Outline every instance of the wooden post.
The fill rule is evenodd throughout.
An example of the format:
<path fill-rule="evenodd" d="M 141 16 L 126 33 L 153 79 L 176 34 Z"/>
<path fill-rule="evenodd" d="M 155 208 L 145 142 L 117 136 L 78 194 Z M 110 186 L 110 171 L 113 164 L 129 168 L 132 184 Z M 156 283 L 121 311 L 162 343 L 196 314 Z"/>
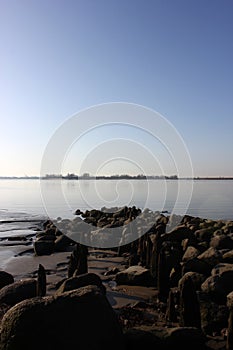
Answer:
<path fill-rule="evenodd" d="M 39 264 L 37 280 L 37 296 L 42 297 L 46 295 L 46 272 L 43 266 L 44 265 Z"/>

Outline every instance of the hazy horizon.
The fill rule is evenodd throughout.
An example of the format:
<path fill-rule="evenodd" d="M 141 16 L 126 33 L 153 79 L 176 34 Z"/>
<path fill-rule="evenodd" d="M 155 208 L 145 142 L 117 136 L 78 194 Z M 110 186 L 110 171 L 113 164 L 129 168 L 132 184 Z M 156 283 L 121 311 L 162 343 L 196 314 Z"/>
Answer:
<path fill-rule="evenodd" d="M 72 116 L 82 110 L 112 102 L 123 102 L 143 106 L 162 114 L 180 135 L 189 152 L 195 177 L 233 177 L 232 151 L 233 147 L 233 46 L 233 2 L 213 0 L 175 0 L 165 1 L 115 0 L 41 1 L 32 0 L 12 1 L 2 0 L 0 4 L 0 61 L 1 73 L 0 90 L 2 101 L 0 108 L 1 127 L 0 148 L 0 176 L 39 176 L 44 152 L 55 131 Z M 68 172 L 81 173 L 85 172 L 113 174 L 117 173 L 176 174 L 176 165 L 163 144 L 143 131 L 127 126 L 109 125 L 102 129 L 89 132 L 68 150 L 61 169 L 64 174 Z M 103 152 L 111 161 L 107 162 L 102 158 Z M 105 144 L 106 140 L 113 140 L 110 146 Z M 126 140 L 135 143 L 126 145 Z"/>
<path fill-rule="evenodd" d="M 89 174 L 90 179 L 97 177 L 106 177 L 110 178 L 111 176 L 114 177 L 122 177 L 126 176 L 133 177 L 141 176 L 143 175 L 141 174 L 136 174 L 118 173 L 120 174 L 114 173 L 116 174 L 99 174 L 97 175 Z M 20 176 L 12 175 L 0 175 L 0 179 L 5 178 L 26 178 L 24 179 L 31 178 L 40 178 L 45 177 L 47 176 L 37 175 L 39 174 L 35 174 L 33 175 L 24 175 Z M 65 174 L 47 174 L 49 179 L 49 177 L 66 177 L 71 175 L 72 176 L 77 176 L 81 178 L 84 178 L 84 174 L 72 173 L 67 173 Z M 220 176 L 222 175 L 216 176 L 207 176 L 209 175 L 203 176 L 197 176 L 199 175 L 192 177 L 196 179 L 201 178 L 199 179 L 205 178 L 212 179 L 210 178 L 223 179 L 229 178 L 233 179 L 233 175 L 225 176 Z M 163 174 L 165 175 L 157 174 L 146 174 L 142 176 L 151 177 L 155 177 L 153 178 L 158 179 L 165 177 L 171 178 L 177 175 L 175 174 Z M 178 177 L 178 179 L 182 179 L 182 177 Z M 187 177 L 187 179 L 190 178 L 191 180 L 191 177 Z M 86 180 L 89 177 L 85 177 Z"/>

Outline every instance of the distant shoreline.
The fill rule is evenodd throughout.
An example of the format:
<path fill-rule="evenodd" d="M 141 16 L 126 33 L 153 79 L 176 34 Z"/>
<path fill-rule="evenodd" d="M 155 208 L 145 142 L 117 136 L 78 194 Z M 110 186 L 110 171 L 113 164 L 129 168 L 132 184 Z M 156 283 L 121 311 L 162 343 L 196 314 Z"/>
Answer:
<path fill-rule="evenodd" d="M 132 176 L 128 175 L 118 176 L 95 176 L 97 177 L 91 176 L 87 177 L 79 176 L 56 176 L 50 175 L 52 176 L 46 176 L 42 177 L 38 176 L 24 176 L 20 177 L 14 176 L 0 176 L 0 180 L 233 180 L 233 177 L 192 177 L 194 178 L 188 177 L 184 177 L 180 178 L 175 176 L 163 176 L 165 177 L 159 176 Z"/>

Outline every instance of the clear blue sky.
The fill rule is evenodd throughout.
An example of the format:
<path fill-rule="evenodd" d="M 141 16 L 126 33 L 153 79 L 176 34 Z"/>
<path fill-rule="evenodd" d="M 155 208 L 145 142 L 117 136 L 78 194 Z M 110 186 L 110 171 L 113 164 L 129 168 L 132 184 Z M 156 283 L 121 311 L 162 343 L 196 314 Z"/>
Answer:
<path fill-rule="evenodd" d="M 70 0 L 39 0 L 0 0 L 0 94 L 1 98 L 0 111 L 0 175 L 38 175 L 44 150 L 53 133 L 65 120 L 79 111 L 97 104 L 123 101 L 145 106 L 157 111 L 169 120 L 182 136 L 189 150 L 196 176 L 233 176 L 233 2 L 229 0 Z M 117 166 L 110 171 L 122 173 Z M 81 168 L 77 165 L 77 174 Z M 128 172 L 127 165 L 124 172 Z"/>

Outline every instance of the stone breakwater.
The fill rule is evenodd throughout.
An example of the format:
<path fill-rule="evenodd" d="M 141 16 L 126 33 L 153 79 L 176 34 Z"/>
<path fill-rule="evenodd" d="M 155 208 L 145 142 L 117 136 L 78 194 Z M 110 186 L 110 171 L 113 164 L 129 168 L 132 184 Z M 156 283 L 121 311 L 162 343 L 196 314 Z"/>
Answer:
<path fill-rule="evenodd" d="M 168 349 L 172 346 L 182 349 L 233 349 L 233 221 L 211 220 L 187 215 L 183 217 L 166 215 L 146 209 L 142 212 L 134 207 L 125 207 L 86 211 L 77 210 L 74 220 L 57 219 L 43 221 L 37 230 L 31 243 L 30 252 L 34 259 L 43 259 L 67 252 L 68 258 L 66 263 L 62 263 L 65 268 L 54 285 L 54 289 L 48 289 L 48 281 L 52 273 L 40 263 L 36 271 L 18 280 L 8 271 L 0 271 L 0 293 L 1 331 L 0 350 L 27 349 L 62 349 L 66 348 L 97 349 L 126 349 L 145 348 Z M 94 249 L 84 244 L 87 238 L 95 240 L 97 235 L 101 242 L 105 241 L 108 230 L 113 227 L 119 228 L 117 240 L 130 241 L 127 236 L 138 237 L 131 242 L 109 249 Z M 110 303 L 115 295 L 128 298 L 128 303 L 115 307 Z M 78 234 L 82 237 L 81 244 L 72 239 L 72 234 Z M 100 265 L 108 261 L 109 255 L 113 257 L 110 264 L 101 270 Z M 137 217 L 138 221 L 136 228 L 133 223 Z M 132 229 L 137 229 L 136 236 Z"/>

